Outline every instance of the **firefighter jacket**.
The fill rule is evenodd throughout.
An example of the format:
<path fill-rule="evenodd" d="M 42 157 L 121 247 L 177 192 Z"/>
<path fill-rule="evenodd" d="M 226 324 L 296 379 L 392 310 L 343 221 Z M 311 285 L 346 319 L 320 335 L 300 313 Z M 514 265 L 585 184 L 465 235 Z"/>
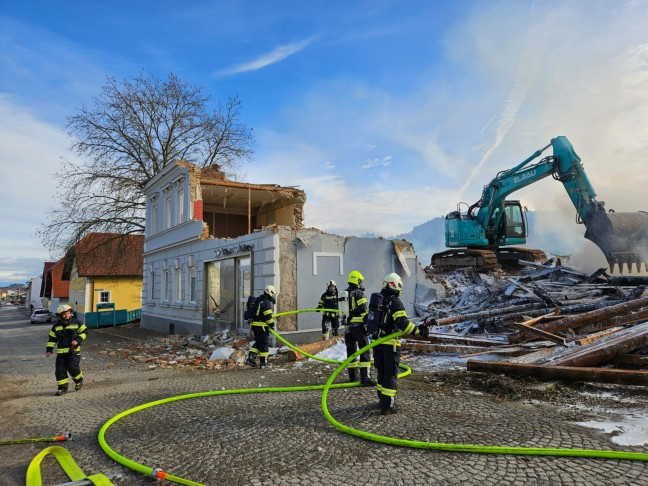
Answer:
<path fill-rule="evenodd" d="M 339 300 L 337 291 L 333 292 L 326 291 L 321 297 L 318 304 L 317 309 L 332 309 L 339 310 Z M 324 312 L 324 317 L 337 317 L 338 313 L 330 312 Z"/>
<path fill-rule="evenodd" d="M 257 326 L 274 328 L 273 311 L 274 303 L 271 297 L 264 292 L 257 299 L 256 307 L 252 321 L 250 326 Z"/>
<path fill-rule="evenodd" d="M 349 313 L 348 320 L 349 326 L 354 327 L 360 325 L 364 325 L 366 321 L 368 312 L 368 302 L 362 289 L 352 284 L 348 288 Z"/>
<path fill-rule="evenodd" d="M 382 289 L 381 292 L 385 301 L 386 313 L 379 333 L 379 337 L 388 335 L 398 331 L 402 331 L 406 334 L 418 334 L 419 330 L 408 318 L 403 304 L 398 295 L 394 293 L 391 289 Z M 387 345 L 400 346 L 400 338 L 391 339 L 383 343 Z"/>
<path fill-rule="evenodd" d="M 46 348 L 46 352 L 53 352 L 54 347 L 57 347 L 57 354 L 79 353 L 81 349 L 80 343 L 85 340 L 87 336 L 87 327 L 73 316 L 67 322 L 60 319 L 52 327 L 49 333 L 49 339 Z M 76 340 L 78 343 L 73 350 L 72 342 Z"/>

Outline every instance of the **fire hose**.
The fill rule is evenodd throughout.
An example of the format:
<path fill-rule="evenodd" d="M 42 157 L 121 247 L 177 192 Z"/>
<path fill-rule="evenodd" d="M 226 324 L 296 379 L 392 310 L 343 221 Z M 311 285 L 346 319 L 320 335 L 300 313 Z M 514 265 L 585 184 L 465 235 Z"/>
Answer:
<path fill-rule="evenodd" d="M 109 419 L 101 428 L 98 435 L 98 441 L 102 449 L 110 458 L 124 466 L 141 474 L 189 486 L 203 486 L 203 484 L 168 473 L 162 468 L 143 465 L 122 456 L 109 446 L 105 438 L 106 431 L 118 421 L 127 416 L 143 410 L 165 404 L 188 399 L 235 394 L 264 393 L 322 390 L 321 402 L 324 415 L 334 427 L 345 433 L 368 440 L 395 446 L 453 452 L 518 455 L 578 457 L 623 460 L 648 461 L 648 453 L 607 450 L 528 447 L 442 443 L 402 439 L 366 432 L 343 424 L 336 420 L 328 410 L 327 400 L 329 389 L 345 388 L 359 386 L 358 382 L 333 384 L 335 378 L 361 354 L 386 341 L 403 336 L 403 332 L 399 331 L 373 341 L 350 356 L 342 362 L 311 355 L 290 343 L 270 327 L 270 332 L 280 341 L 292 349 L 310 358 L 320 361 L 339 365 L 334 371 L 324 385 L 235 389 L 199 392 L 174 396 L 146 403 L 126 410 Z M 312 312 L 317 309 L 305 309 L 274 314 L 275 317 L 306 312 Z M 405 365 L 399 364 L 404 371 L 397 375 L 399 379 L 410 374 L 412 370 Z M 27 486 L 40 486 L 41 482 L 31 482 L 28 474 Z M 107 486 L 112 483 L 95 483 Z M 327 309 L 318 309 L 322 311 L 336 311 Z"/>

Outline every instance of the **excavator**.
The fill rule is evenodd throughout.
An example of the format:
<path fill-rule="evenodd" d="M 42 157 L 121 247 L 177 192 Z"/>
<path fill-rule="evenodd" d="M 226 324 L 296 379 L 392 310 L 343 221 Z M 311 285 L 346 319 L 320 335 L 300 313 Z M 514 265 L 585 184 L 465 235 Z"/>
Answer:
<path fill-rule="evenodd" d="M 520 260 L 539 262 L 547 259 L 543 251 L 513 245 L 524 245 L 528 236 L 526 216 L 519 200 L 505 200 L 508 195 L 549 176 L 562 183 L 576 210 L 578 224 L 584 224 L 586 231 L 584 236 L 598 246 L 604 254 L 612 273 L 617 264 L 620 272 L 631 271 L 636 266 L 637 271 L 641 271 L 641 264 L 648 265 L 648 213 L 642 210 L 635 213 L 606 211 L 604 202 L 596 200 L 596 194 L 570 141 L 564 136 L 558 136 L 515 167 L 498 173 L 494 179 L 484 187 L 480 200 L 470 206 L 460 202 L 456 210 L 445 216 L 445 245 L 450 249 L 432 255 L 431 264 L 434 270 L 441 272 L 464 267 L 473 267 L 483 272 L 500 266 L 513 267 L 518 266 Z M 531 166 L 531 162 L 540 157 L 551 146 L 554 154 L 550 154 Z M 462 211 L 464 205 L 468 208 Z"/>

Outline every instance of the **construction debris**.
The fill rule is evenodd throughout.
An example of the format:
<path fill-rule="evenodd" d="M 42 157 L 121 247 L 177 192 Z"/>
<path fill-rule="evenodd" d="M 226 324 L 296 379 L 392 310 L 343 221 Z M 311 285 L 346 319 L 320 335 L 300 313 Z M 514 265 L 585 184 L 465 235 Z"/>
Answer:
<path fill-rule="evenodd" d="M 562 265 L 559 259 L 553 258 L 544 263 L 522 262 L 524 268 L 514 274 L 496 270 L 488 274 L 479 274 L 467 268 L 450 274 L 430 274 L 429 278 L 446 289 L 446 297 L 428 306 L 421 319 L 430 326 L 430 337 L 405 342 L 403 348 L 408 350 L 458 353 L 461 357 L 472 358 L 467 363 L 467 370 L 580 381 L 599 381 L 648 386 L 648 276 L 609 276 L 603 268 L 589 275 Z M 493 356 L 500 356 L 500 360 L 493 362 Z"/>

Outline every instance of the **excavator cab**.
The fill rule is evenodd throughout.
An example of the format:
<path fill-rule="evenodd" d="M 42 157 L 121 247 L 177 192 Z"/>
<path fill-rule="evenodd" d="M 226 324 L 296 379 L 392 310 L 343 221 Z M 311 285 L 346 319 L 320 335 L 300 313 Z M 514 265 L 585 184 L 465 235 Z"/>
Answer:
<path fill-rule="evenodd" d="M 526 244 L 527 228 L 522 206 L 518 200 L 506 200 L 504 207 L 504 211 L 500 218 L 495 240 L 497 246 L 517 245 Z"/>

